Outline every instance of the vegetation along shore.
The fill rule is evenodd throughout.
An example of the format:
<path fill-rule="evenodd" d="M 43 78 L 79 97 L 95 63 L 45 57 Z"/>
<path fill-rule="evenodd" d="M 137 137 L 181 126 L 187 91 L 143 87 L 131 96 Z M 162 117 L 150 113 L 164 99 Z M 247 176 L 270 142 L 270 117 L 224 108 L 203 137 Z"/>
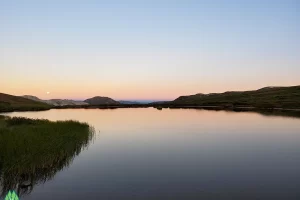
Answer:
<path fill-rule="evenodd" d="M 200 93 L 193 95 L 181 96 L 174 100 L 170 101 L 147 103 L 131 102 L 117 101 L 108 97 L 97 96 L 81 102 L 79 101 L 55 99 L 49 100 L 42 100 L 36 97 L 28 95 L 22 96 L 16 96 L 0 93 L 0 112 L 23 111 L 32 111 L 47 110 L 53 108 L 57 108 L 61 109 L 68 108 L 99 108 L 103 109 L 126 108 L 132 108 L 155 107 L 159 109 L 166 108 L 193 108 L 216 109 L 239 110 L 279 109 L 290 109 L 295 110 L 300 109 L 300 86 L 292 86 L 290 87 L 267 87 L 256 90 L 248 91 L 230 91 L 222 93 L 216 93 L 204 94 Z"/>
<path fill-rule="evenodd" d="M 48 180 L 52 179 L 57 172 L 71 164 L 74 157 L 78 155 L 83 148 L 87 147 L 89 143 L 92 139 L 95 131 L 88 124 L 75 121 L 59 121 L 53 122 L 48 120 L 32 119 L 17 117 L 13 117 L 13 118 L 0 115 L 0 145 L 2 150 L 0 152 L 0 180 L 1 192 L 0 197 L 6 194 L 9 190 L 14 189 L 21 196 L 32 191 L 35 186 Z"/>

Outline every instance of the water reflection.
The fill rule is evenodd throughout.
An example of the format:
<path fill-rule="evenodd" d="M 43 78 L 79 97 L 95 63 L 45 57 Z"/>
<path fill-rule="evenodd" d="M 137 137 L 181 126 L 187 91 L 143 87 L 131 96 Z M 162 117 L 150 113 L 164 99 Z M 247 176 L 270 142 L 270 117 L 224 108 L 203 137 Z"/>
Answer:
<path fill-rule="evenodd" d="M 82 122 L 86 121 L 100 131 L 98 139 L 72 163 L 71 167 L 58 173 L 53 180 L 41 186 L 36 186 L 33 193 L 20 199 L 42 200 L 83 199 L 141 199 L 145 200 L 186 199 L 228 199 L 233 200 L 238 199 L 299 199 L 300 172 L 300 134 L 299 118 L 283 117 L 278 117 L 272 112 L 270 116 L 255 112 L 238 112 L 185 109 L 171 109 L 135 108 L 133 109 L 116 109 L 112 110 L 92 109 L 78 109 L 52 110 L 40 112 L 20 112 L 10 113 L 11 116 L 24 116 L 32 118 L 44 118 L 52 120 L 74 119 Z M 0 150 L 3 150 L 0 143 Z"/>
<path fill-rule="evenodd" d="M 49 137 L 49 134 L 43 134 L 44 132 L 37 129 L 34 134 L 20 134 L 17 129 L 13 134 L 2 128 L 0 128 L 0 144 L 1 148 L 0 155 L 0 175 L 1 197 L 5 196 L 9 190 L 15 190 L 19 197 L 30 194 L 38 184 L 42 184 L 50 180 L 55 176 L 57 172 L 69 167 L 75 157 L 79 155 L 83 149 L 88 147 L 94 136 L 94 132 L 93 127 L 86 131 L 83 131 L 79 134 L 74 134 L 65 142 L 65 134 L 56 134 L 52 137 Z"/>
<path fill-rule="evenodd" d="M 300 118 L 300 109 L 287 109 L 289 110 L 281 109 L 257 109 L 238 108 L 231 110 L 226 110 L 214 107 L 208 107 L 204 108 L 169 108 L 173 110 L 180 109 L 199 110 L 205 110 L 216 111 L 232 113 L 255 113 L 260 114 L 264 116 L 271 116 L 269 117 L 276 116 L 287 117 Z"/>
<path fill-rule="evenodd" d="M 259 111 L 257 112 L 265 116 L 278 116 L 287 117 L 300 118 L 300 110 L 267 110 L 263 111 Z"/>

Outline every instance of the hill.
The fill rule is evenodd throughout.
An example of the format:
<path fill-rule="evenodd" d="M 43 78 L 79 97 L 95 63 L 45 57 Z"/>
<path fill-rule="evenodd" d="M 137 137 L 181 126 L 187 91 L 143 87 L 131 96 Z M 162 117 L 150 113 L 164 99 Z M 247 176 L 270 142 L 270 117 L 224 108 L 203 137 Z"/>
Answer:
<path fill-rule="evenodd" d="M 50 99 L 52 100 L 47 100 L 49 103 L 55 106 L 73 106 L 88 105 L 88 103 L 82 101 L 78 101 L 66 99 Z"/>
<path fill-rule="evenodd" d="M 108 97 L 105 97 L 98 96 L 88 99 L 87 98 L 84 102 L 88 103 L 90 105 L 120 105 L 120 102 L 114 100 Z"/>
<path fill-rule="evenodd" d="M 42 100 L 37 97 L 29 95 L 26 95 L 22 96 L 22 97 L 36 101 L 41 102 L 54 106 L 71 106 L 84 105 L 88 105 L 88 103 L 81 101 L 77 101 L 65 99 L 54 99 L 46 100 Z"/>
<path fill-rule="evenodd" d="M 185 105 L 208 106 L 212 106 L 235 107 L 245 107 L 268 108 L 300 108 L 300 86 L 293 86 L 289 87 L 267 87 L 256 90 L 250 91 L 231 91 L 222 93 L 202 94 L 198 94 L 187 96 L 182 96 L 168 103 L 174 105 Z"/>
<path fill-rule="evenodd" d="M 35 96 L 29 95 L 24 95 L 21 97 L 27 98 L 25 99 L 30 99 L 35 101 L 44 102 L 45 104 L 44 100 L 42 100 Z"/>
<path fill-rule="evenodd" d="M 2 93 L 0 93 L 0 112 L 20 111 L 30 111 L 43 110 L 47 110 L 51 108 L 51 106 L 42 102 L 40 102 L 32 100 L 17 96 L 10 95 Z"/>

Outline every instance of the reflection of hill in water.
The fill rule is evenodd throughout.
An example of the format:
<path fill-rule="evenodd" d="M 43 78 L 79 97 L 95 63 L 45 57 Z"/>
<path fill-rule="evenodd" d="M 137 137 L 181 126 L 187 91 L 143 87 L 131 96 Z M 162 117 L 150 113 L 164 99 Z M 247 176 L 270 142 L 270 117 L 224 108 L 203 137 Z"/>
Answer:
<path fill-rule="evenodd" d="M 300 118 L 300 110 L 293 110 L 295 111 L 291 110 L 280 110 L 274 111 L 274 110 L 272 111 L 260 111 L 259 113 L 266 116 L 278 116 L 287 117 Z"/>
<path fill-rule="evenodd" d="M 37 184 L 43 183 L 53 178 L 57 172 L 69 166 L 75 157 L 80 154 L 81 150 L 87 147 L 92 139 L 94 134 L 94 132 L 88 125 L 72 121 L 62 122 L 52 122 L 45 120 L 27 120 L 19 122 L 16 119 L 15 122 L 4 122 L 0 118 L 0 174 L 1 196 L 3 196 L 10 190 L 15 190 L 19 196 L 30 193 Z"/>
<path fill-rule="evenodd" d="M 224 111 L 229 112 L 248 112 L 257 113 L 265 116 L 276 117 L 274 116 L 283 117 L 300 118 L 300 109 L 264 109 L 246 108 L 242 108 L 226 109 L 218 107 L 177 107 L 173 107 L 169 109 L 184 109 L 203 110 Z"/>
<path fill-rule="evenodd" d="M 270 117 L 274 116 L 283 117 L 300 118 L 300 110 L 289 110 L 271 109 L 258 109 L 256 110 L 248 110 L 250 111 L 244 110 L 235 110 L 232 112 L 249 112 L 258 113 L 264 116 L 270 116 Z"/>

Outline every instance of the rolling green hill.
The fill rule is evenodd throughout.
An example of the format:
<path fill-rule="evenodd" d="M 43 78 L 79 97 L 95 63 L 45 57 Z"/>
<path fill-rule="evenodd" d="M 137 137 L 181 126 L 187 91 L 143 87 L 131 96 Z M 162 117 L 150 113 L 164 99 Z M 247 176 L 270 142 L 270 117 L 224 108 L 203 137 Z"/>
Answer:
<path fill-rule="evenodd" d="M 202 94 L 199 94 L 187 96 L 181 96 L 168 104 L 176 105 L 203 106 L 211 106 L 234 107 L 245 107 L 268 108 L 300 108 L 300 86 L 292 86 L 290 87 L 266 87 L 258 90 L 250 91 L 244 91 L 242 92 L 234 91 L 222 93 Z"/>
<path fill-rule="evenodd" d="M 87 98 L 84 102 L 88 103 L 90 105 L 120 105 L 120 102 L 114 100 L 108 97 L 105 97 L 98 96 L 88 99 Z"/>
<path fill-rule="evenodd" d="M 30 111 L 47 110 L 51 108 L 51 106 L 47 104 L 40 102 L 35 101 L 21 97 L 0 93 L 0 112 L 20 111 Z"/>

